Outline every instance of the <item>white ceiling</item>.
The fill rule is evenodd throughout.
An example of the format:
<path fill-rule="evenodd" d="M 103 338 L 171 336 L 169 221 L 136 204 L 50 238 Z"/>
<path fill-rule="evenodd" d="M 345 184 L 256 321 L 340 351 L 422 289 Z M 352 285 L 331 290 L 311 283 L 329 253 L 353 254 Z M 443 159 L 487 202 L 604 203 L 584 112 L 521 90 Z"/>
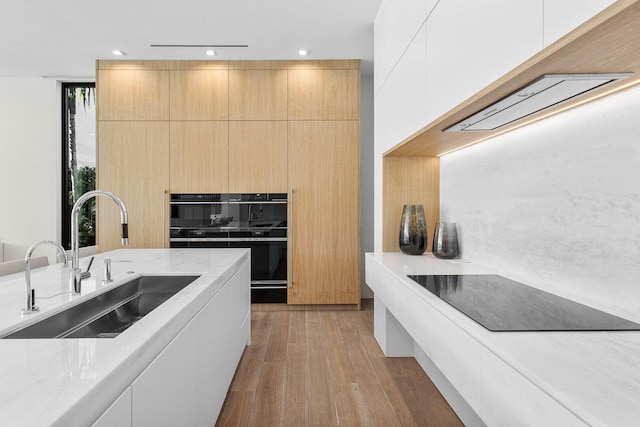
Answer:
<path fill-rule="evenodd" d="M 363 74 L 373 74 L 373 21 L 382 0 L 114 0 L 106 1 L 84 0 L 17 0 L 4 2 L 0 9 L 0 77 L 20 77 L 43 76 L 65 78 L 93 78 L 96 59 L 117 59 L 110 52 L 118 48 L 127 54 L 124 59 L 213 59 L 203 53 L 206 48 L 151 48 L 150 44 L 247 44 L 249 48 L 213 48 L 218 54 L 214 59 L 300 59 L 296 52 L 303 47 L 311 52 L 307 59 L 362 59 Z"/>

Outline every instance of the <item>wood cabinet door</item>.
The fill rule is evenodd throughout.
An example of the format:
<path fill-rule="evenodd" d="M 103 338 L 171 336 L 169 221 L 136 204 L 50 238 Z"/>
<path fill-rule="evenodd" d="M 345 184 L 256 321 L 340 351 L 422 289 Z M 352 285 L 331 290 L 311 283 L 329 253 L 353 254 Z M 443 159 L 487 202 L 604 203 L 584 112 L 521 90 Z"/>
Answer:
<path fill-rule="evenodd" d="M 163 248 L 167 228 L 165 224 L 166 211 L 165 190 L 169 188 L 169 122 L 119 122 L 99 122 L 98 131 L 98 154 L 97 159 L 98 183 L 97 188 L 113 192 L 121 198 L 127 208 L 129 224 L 129 248 Z M 97 219 L 97 244 L 102 252 L 122 247 L 120 237 L 120 213 L 115 204 L 107 198 L 98 196 Z"/>
<path fill-rule="evenodd" d="M 169 72 L 165 70 L 115 69 L 113 70 L 97 70 L 97 102 L 98 120 L 169 120 Z"/>
<path fill-rule="evenodd" d="M 229 120 L 287 120 L 287 70 L 229 70 Z"/>
<path fill-rule="evenodd" d="M 290 200 L 289 238 L 290 282 L 287 301 L 292 304 L 357 304 L 359 300 L 359 208 L 360 204 L 359 183 L 359 121 L 304 121 L 289 123 L 289 172 L 291 189 Z"/>
<path fill-rule="evenodd" d="M 227 121 L 172 121 L 170 125 L 170 189 L 172 193 L 228 193 L 228 174 L 229 130 Z"/>
<path fill-rule="evenodd" d="M 230 121 L 229 126 L 229 192 L 260 193 L 287 193 L 287 121 Z"/>
<path fill-rule="evenodd" d="M 359 70 L 333 70 L 302 69 L 288 71 L 288 120 L 359 120 L 360 88 Z"/>
<path fill-rule="evenodd" d="M 228 120 L 228 70 L 193 69 L 171 70 L 170 91 L 170 120 Z"/>

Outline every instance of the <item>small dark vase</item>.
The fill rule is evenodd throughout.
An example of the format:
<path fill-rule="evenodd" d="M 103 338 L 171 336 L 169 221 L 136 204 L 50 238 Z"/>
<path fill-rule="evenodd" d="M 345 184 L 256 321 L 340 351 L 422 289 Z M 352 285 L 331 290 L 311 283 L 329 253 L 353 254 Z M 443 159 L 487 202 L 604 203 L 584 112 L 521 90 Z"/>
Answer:
<path fill-rule="evenodd" d="M 455 223 L 449 223 L 439 222 L 436 224 L 432 247 L 432 252 L 435 257 L 443 259 L 452 259 L 458 257 L 459 253 L 459 249 L 456 225 Z"/>
<path fill-rule="evenodd" d="M 404 205 L 399 235 L 399 245 L 402 252 L 411 255 L 420 255 L 425 252 L 427 245 L 426 223 L 423 205 Z"/>

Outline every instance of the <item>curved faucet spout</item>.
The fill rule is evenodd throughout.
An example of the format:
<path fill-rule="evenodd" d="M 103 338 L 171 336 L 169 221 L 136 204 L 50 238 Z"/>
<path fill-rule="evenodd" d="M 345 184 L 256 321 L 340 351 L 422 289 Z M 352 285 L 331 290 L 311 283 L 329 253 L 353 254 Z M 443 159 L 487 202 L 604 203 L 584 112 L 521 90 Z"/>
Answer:
<path fill-rule="evenodd" d="M 25 257 L 25 281 L 26 285 L 25 292 L 25 308 L 21 310 L 23 314 L 29 314 L 37 311 L 40 309 L 35 304 L 32 292 L 31 283 L 31 257 L 34 250 L 39 246 L 45 244 L 53 245 L 62 256 L 63 256 L 65 265 L 66 265 L 68 261 L 66 252 L 62 246 L 53 241 L 47 240 L 43 240 L 32 245 L 27 251 Z"/>
<path fill-rule="evenodd" d="M 128 245 L 128 219 L 127 210 L 121 199 L 113 193 L 102 190 L 93 190 L 82 195 L 75 203 L 71 213 L 71 242 L 72 262 L 70 270 L 70 290 L 72 294 L 80 294 L 81 290 L 81 271 L 79 267 L 79 237 L 78 232 L 79 212 L 84 203 L 91 198 L 98 196 L 105 196 L 114 201 L 120 210 L 122 230 L 121 236 L 123 245 Z"/>

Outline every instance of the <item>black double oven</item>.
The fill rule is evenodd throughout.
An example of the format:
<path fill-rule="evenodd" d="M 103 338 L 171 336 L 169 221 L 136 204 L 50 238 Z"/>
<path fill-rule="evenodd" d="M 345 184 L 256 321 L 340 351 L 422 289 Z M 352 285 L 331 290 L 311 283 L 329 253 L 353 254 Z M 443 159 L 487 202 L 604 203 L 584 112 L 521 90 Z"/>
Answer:
<path fill-rule="evenodd" d="M 251 248 L 251 295 L 252 303 L 287 303 L 287 193 L 275 193 L 273 194 L 172 194 L 170 201 L 171 208 L 170 221 L 170 248 Z"/>

